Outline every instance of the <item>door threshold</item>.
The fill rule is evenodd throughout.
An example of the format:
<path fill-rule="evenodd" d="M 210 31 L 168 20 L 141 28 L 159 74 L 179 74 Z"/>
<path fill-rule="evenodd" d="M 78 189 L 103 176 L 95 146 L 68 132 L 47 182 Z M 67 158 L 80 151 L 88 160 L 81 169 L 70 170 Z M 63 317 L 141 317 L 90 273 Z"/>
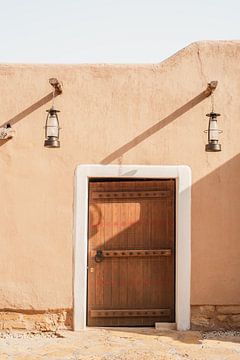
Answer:
<path fill-rule="evenodd" d="M 156 325 L 150 326 L 86 326 L 85 330 L 86 329 L 90 330 L 92 329 L 96 329 L 115 330 L 123 331 L 138 330 L 143 330 L 154 329 L 163 331 L 170 330 L 177 330 L 177 328 L 176 323 L 170 323 L 158 322 L 154 324 Z"/>
<path fill-rule="evenodd" d="M 177 330 L 177 328 L 176 323 L 170 323 L 164 322 L 166 323 L 162 322 L 156 322 L 155 325 L 155 329 L 160 330 Z"/>

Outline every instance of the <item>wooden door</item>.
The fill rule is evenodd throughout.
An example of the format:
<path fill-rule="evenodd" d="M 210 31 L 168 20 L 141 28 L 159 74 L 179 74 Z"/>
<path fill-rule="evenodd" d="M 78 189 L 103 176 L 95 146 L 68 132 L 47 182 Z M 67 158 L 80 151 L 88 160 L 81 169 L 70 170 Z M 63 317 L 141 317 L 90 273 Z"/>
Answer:
<path fill-rule="evenodd" d="M 89 235 L 88 258 L 88 326 L 150 326 L 158 322 L 175 322 L 175 306 L 174 302 L 175 294 L 175 180 L 171 180 L 103 181 L 90 181 L 89 188 Z"/>

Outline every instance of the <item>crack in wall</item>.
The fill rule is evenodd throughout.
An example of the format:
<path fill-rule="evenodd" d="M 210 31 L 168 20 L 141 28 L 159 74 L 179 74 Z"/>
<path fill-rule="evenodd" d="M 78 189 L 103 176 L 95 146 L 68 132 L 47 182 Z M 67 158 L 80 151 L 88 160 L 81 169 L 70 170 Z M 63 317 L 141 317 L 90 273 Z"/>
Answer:
<path fill-rule="evenodd" d="M 204 79 L 203 84 L 204 86 L 204 84 L 209 82 L 209 81 L 206 76 L 204 72 L 203 66 L 203 62 L 200 55 L 200 48 L 198 45 L 197 50 L 197 56 L 199 65 L 201 78 Z"/>

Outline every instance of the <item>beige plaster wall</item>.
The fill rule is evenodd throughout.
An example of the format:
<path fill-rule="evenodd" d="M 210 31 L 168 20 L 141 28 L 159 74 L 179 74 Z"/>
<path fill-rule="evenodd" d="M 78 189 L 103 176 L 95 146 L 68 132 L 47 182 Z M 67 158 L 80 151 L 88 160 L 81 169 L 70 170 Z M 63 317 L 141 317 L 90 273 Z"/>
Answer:
<path fill-rule="evenodd" d="M 193 176 L 192 199 L 192 281 L 191 304 L 240 304 L 240 292 L 239 274 L 240 262 L 240 182 L 239 177 L 240 151 L 240 42 L 202 42 L 193 44 L 160 64 L 142 65 L 0 65 L 0 114 L 1 124 L 11 120 L 16 131 L 16 138 L 0 144 L 0 245 L 0 309 L 13 309 L 38 310 L 72 308 L 72 252 L 74 171 L 77 165 L 86 163 L 159 164 L 186 164 L 192 168 Z M 51 77 L 56 77 L 64 83 L 64 93 L 56 98 L 56 106 L 60 109 L 61 135 L 61 149 L 48 149 L 43 147 L 44 135 L 45 111 L 51 104 L 43 99 L 51 90 L 47 80 Z M 221 137 L 223 151 L 219 153 L 205 153 L 206 134 L 202 133 L 207 127 L 206 113 L 210 111 L 210 98 L 206 99 L 195 105 L 193 99 L 203 91 L 210 80 L 218 80 L 219 84 L 215 94 L 216 110 L 222 114 L 219 120 L 220 128 L 224 131 Z M 173 120 L 163 120 L 185 104 L 184 113 Z M 148 129 L 142 136 L 134 139 Z"/>

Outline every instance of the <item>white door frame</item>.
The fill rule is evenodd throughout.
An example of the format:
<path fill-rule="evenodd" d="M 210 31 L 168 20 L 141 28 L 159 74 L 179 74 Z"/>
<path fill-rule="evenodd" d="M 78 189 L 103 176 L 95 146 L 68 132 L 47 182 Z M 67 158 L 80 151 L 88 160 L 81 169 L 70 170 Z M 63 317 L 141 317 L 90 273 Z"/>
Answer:
<path fill-rule="evenodd" d="M 75 178 L 74 213 L 74 239 L 73 270 L 73 328 L 77 331 L 85 328 L 87 319 L 87 262 L 88 236 L 88 187 L 90 178 L 146 178 L 163 179 L 172 178 L 176 179 L 176 274 L 175 278 L 176 284 L 175 306 L 176 316 L 176 324 L 178 330 L 188 330 L 190 327 L 190 287 L 191 265 L 191 169 L 185 165 L 117 165 L 79 165 L 76 169 Z"/>

